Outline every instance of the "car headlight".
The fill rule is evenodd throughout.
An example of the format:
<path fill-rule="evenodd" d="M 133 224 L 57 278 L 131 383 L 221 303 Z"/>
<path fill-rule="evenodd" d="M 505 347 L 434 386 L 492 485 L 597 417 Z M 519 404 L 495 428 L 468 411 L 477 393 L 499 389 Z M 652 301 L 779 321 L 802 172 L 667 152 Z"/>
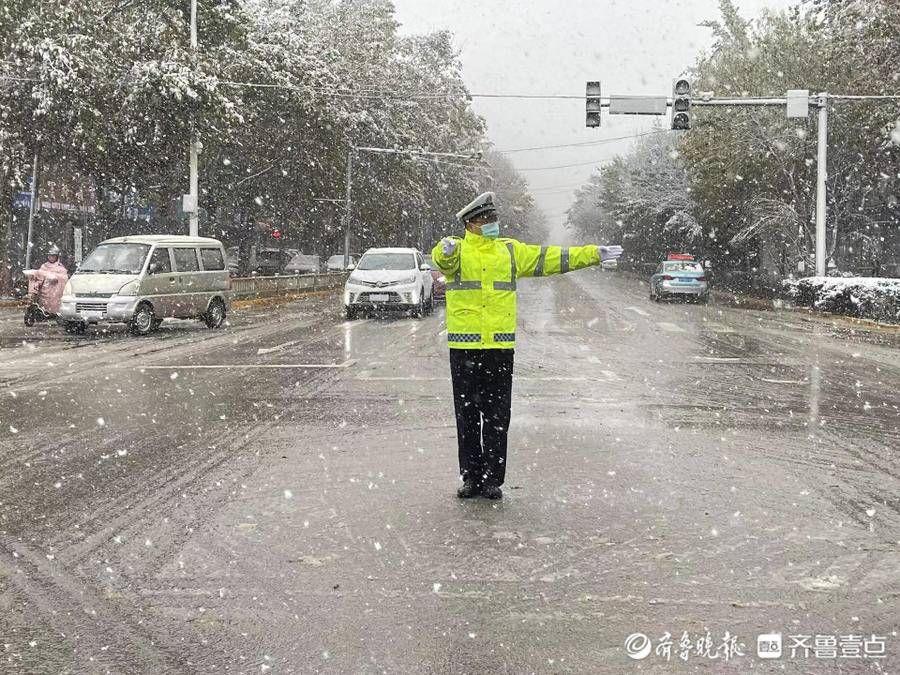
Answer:
<path fill-rule="evenodd" d="M 403 279 L 398 280 L 397 284 L 409 284 L 413 283 L 417 281 L 417 277 L 414 275 L 411 276 L 402 278 Z"/>
<path fill-rule="evenodd" d="M 122 296 L 133 296 L 137 295 L 140 284 L 140 280 L 136 279 L 127 283 L 120 288 L 117 295 Z"/>

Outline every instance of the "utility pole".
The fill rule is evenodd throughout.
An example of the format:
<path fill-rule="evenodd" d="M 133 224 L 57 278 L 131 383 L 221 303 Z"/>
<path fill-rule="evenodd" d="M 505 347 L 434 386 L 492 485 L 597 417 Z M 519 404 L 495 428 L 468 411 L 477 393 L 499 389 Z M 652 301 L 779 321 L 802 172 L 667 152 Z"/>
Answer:
<path fill-rule="evenodd" d="M 343 218 L 344 224 L 344 251 L 343 270 L 346 271 L 349 265 L 350 247 L 350 238 L 352 179 L 352 174 L 354 155 L 356 151 L 355 146 L 351 145 L 348 151 L 346 166 L 346 192 Z"/>
<path fill-rule="evenodd" d="M 39 151 L 36 149 L 33 161 L 33 170 L 32 177 L 30 206 L 27 230 L 24 270 L 30 268 L 35 215 L 39 207 Z"/>
<path fill-rule="evenodd" d="M 189 153 L 190 172 L 189 185 L 190 194 L 189 201 L 189 236 L 199 236 L 199 204 L 198 165 L 199 143 L 192 125 Z M 191 23 L 190 30 L 191 48 L 196 57 L 198 49 L 197 22 L 197 0 L 191 0 Z"/>
<path fill-rule="evenodd" d="M 827 175 L 828 114 L 828 94 L 824 93 L 819 95 L 817 171 L 816 226 L 816 241 L 815 254 L 816 276 L 825 276 L 827 272 L 826 265 L 826 247 L 827 191 L 826 193 Z"/>

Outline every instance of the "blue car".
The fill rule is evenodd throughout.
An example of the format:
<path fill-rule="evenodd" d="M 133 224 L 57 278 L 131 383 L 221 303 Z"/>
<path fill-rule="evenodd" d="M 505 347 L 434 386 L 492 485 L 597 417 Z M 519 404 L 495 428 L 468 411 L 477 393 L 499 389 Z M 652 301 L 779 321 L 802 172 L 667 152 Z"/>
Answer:
<path fill-rule="evenodd" d="M 667 297 L 678 296 L 687 299 L 695 299 L 706 304 L 709 297 L 709 286 L 704 267 L 690 256 L 682 254 L 670 255 L 668 259 L 660 263 L 650 280 L 650 287 L 649 296 L 652 301 L 659 301 Z"/>

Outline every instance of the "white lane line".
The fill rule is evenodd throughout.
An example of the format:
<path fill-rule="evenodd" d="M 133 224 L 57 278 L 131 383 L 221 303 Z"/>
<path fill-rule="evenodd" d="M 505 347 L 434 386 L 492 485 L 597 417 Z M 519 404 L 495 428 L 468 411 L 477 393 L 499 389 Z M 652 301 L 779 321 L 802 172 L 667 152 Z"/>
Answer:
<path fill-rule="evenodd" d="M 142 371 L 147 370 L 200 370 L 223 369 L 346 369 L 356 363 L 356 359 L 352 359 L 339 364 L 224 364 L 150 365 L 140 366 L 135 369 Z"/>
<path fill-rule="evenodd" d="M 265 355 L 280 351 L 288 347 L 294 346 L 304 341 L 302 340 L 293 340 L 268 348 L 259 348 L 257 351 L 257 355 Z M 345 321 L 340 325 L 345 328 L 351 328 L 355 326 L 363 325 L 371 320 L 360 320 L 358 321 Z"/>
<path fill-rule="evenodd" d="M 675 324 L 667 322 L 658 322 L 657 325 L 662 329 L 668 332 L 682 333 L 686 332 L 683 328 Z"/>
<path fill-rule="evenodd" d="M 379 376 L 374 376 L 360 375 L 355 378 L 356 380 L 363 381 L 384 382 L 407 381 L 413 382 L 420 381 L 424 382 L 445 381 L 450 381 L 450 377 L 401 377 Z"/>
<path fill-rule="evenodd" d="M 714 357 L 692 356 L 693 360 L 703 363 L 732 363 L 742 361 L 742 357 Z"/>
<path fill-rule="evenodd" d="M 645 317 L 649 317 L 650 313 L 643 309 L 638 307 L 630 306 L 625 308 L 626 310 L 635 312 L 641 316 Z"/>
<path fill-rule="evenodd" d="M 807 384 L 807 382 L 796 380 L 782 380 L 763 378 L 756 378 L 763 382 L 775 384 L 798 385 Z"/>
<path fill-rule="evenodd" d="M 587 378 L 589 377 L 543 377 L 513 376 L 514 382 L 522 381 L 527 382 L 578 382 L 619 381 L 619 377 L 614 374 L 604 370 L 605 381 L 603 377 Z M 361 381 L 384 382 L 417 382 L 450 381 L 450 377 L 388 376 L 373 376 L 361 374 L 354 379 Z"/>
<path fill-rule="evenodd" d="M 292 341 L 289 341 L 270 348 L 259 348 L 257 351 L 257 355 L 261 355 L 270 354 L 281 350 L 294 345 L 298 344 L 301 340 L 296 340 Z"/>

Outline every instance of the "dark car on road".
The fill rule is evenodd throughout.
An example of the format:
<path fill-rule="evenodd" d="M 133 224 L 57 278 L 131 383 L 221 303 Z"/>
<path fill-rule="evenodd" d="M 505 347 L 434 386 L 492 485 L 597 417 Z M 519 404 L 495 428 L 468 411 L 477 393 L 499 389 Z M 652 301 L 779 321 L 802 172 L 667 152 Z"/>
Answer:
<path fill-rule="evenodd" d="M 251 257 L 251 268 L 253 273 L 260 276 L 274 276 L 282 274 L 285 268 L 292 256 L 291 252 L 279 249 L 261 249 L 256 252 L 255 257 Z"/>

